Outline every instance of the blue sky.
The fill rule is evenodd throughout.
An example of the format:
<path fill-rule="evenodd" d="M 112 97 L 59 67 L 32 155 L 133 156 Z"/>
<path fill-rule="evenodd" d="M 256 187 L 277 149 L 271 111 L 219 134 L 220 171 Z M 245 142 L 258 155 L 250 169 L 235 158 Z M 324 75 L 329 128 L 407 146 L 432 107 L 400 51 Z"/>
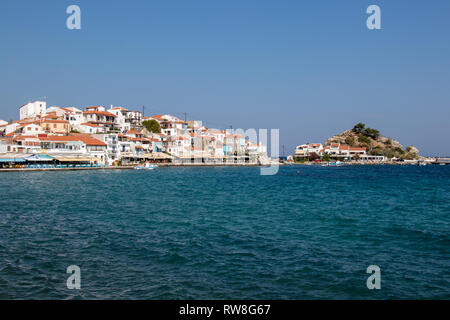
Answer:
<path fill-rule="evenodd" d="M 180 116 L 186 111 L 189 119 L 201 119 L 209 127 L 260 128 L 279 128 L 281 142 L 291 154 L 296 145 L 306 142 L 322 142 L 330 136 L 341 132 L 361 121 L 406 145 L 415 144 L 424 155 L 450 155 L 450 44 L 450 1 L 363 1 L 237 0 L 147 1 L 55 0 L 33 1 L 7 0 L 2 2 L 0 13 L 0 119 L 18 118 L 18 107 L 29 101 L 46 97 L 49 105 L 85 107 L 91 105 L 122 105 L 132 109 L 146 107 L 146 115 L 153 113 L 170 113 Z M 82 30 L 71 31 L 66 28 L 66 8 L 73 3 L 79 5 L 82 12 Z M 382 15 L 382 30 L 367 30 L 365 9 L 371 4 L 380 5 Z"/>

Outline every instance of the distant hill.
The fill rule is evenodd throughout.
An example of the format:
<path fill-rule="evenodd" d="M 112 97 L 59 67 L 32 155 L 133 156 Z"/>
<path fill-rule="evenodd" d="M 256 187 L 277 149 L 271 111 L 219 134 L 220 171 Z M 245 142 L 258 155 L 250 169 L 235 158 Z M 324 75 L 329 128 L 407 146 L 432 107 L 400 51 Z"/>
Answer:
<path fill-rule="evenodd" d="M 366 128 L 365 124 L 359 122 L 353 129 L 345 131 L 344 133 L 333 136 L 326 140 L 325 145 L 328 145 L 332 143 L 336 143 L 347 144 L 353 147 L 365 147 L 369 155 L 383 155 L 389 158 L 398 158 L 408 160 L 418 159 L 419 155 L 419 150 L 413 146 L 408 146 L 405 148 L 397 141 L 388 137 L 382 136 L 378 130 L 370 128 Z"/>

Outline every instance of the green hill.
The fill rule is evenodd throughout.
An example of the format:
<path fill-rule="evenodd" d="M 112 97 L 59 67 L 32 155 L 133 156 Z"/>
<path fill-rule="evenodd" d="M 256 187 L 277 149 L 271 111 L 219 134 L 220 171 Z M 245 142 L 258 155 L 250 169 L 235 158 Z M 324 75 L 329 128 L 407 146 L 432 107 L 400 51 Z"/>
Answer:
<path fill-rule="evenodd" d="M 336 143 L 347 144 L 353 147 L 365 147 L 369 155 L 383 155 L 389 158 L 394 158 L 392 157 L 408 160 L 418 159 L 419 155 L 419 150 L 413 146 L 408 146 L 405 148 L 397 141 L 391 138 L 381 135 L 378 130 L 366 127 L 364 123 L 359 123 L 350 130 L 348 130 L 341 134 L 336 135 L 326 140 L 325 145 L 328 145 L 332 143 Z"/>

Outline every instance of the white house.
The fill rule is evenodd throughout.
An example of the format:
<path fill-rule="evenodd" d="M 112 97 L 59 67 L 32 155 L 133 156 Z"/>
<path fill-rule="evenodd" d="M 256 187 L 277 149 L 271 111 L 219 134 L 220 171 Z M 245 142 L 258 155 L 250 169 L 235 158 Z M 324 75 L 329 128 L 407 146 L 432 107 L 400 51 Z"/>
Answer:
<path fill-rule="evenodd" d="M 336 143 L 331 143 L 330 145 L 325 147 L 323 153 L 329 155 L 333 158 L 339 158 L 348 159 L 352 158 L 356 156 L 360 156 L 359 157 L 367 155 L 366 150 L 366 148 L 351 147 L 348 145 Z"/>
<path fill-rule="evenodd" d="M 36 136 L 24 135 L 20 135 L 15 137 L 13 137 L 8 146 L 8 152 L 25 153 L 38 153 L 41 151 L 39 138 Z"/>
<path fill-rule="evenodd" d="M 93 123 L 80 123 L 82 124 L 75 125 L 74 128 L 80 132 L 83 133 L 96 134 L 101 133 L 105 133 L 107 130 L 107 128 Z"/>
<path fill-rule="evenodd" d="M 56 136 L 40 137 L 41 152 L 51 155 L 54 154 L 71 154 L 73 155 L 89 157 L 102 164 L 106 164 L 106 152 L 107 144 L 88 135 L 79 134 L 72 136 Z"/>
<path fill-rule="evenodd" d="M 64 117 L 63 115 L 64 120 L 69 121 L 69 123 L 71 127 L 75 127 L 80 124 L 84 122 L 83 112 L 79 109 L 75 107 L 67 107 L 63 108 L 60 108 L 65 111 Z"/>
<path fill-rule="evenodd" d="M 112 107 L 107 111 L 116 116 L 116 125 L 120 128 L 121 132 L 125 132 L 131 129 L 131 124 L 127 116 L 128 112 L 128 110 L 122 107 Z"/>
<path fill-rule="evenodd" d="M 296 154 L 294 154 L 298 157 L 307 157 L 314 153 L 318 155 L 320 155 L 323 149 L 323 145 L 319 143 L 309 143 L 307 144 L 303 144 L 296 147 Z"/>
<path fill-rule="evenodd" d="M 16 122 L 11 123 L 6 125 L 5 128 L 5 133 L 6 135 L 12 133 L 16 131 L 21 125 L 20 123 L 16 121 Z"/>
<path fill-rule="evenodd" d="M 106 145 L 106 162 L 110 165 L 111 165 L 116 161 L 120 159 L 120 145 L 118 137 L 118 134 L 112 133 L 108 134 L 94 134 L 93 137 L 98 140 L 104 142 Z"/>
<path fill-rule="evenodd" d="M 47 107 L 46 114 L 55 114 L 57 117 L 62 119 L 63 118 L 67 111 L 64 109 L 56 106 L 52 106 L 48 108 Z"/>
<path fill-rule="evenodd" d="M 106 127 L 111 127 L 115 126 L 116 122 L 116 115 L 109 112 L 104 111 L 104 107 L 98 106 L 100 107 L 86 107 L 87 111 L 84 111 L 83 114 L 84 118 L 84 122 L 100 125 Z"/>
<path fill-rule="evenodd" d="M 29 123 L 22 126 L 22 133 L 26 135 L 33 135 L 44 134 L 45 132 L 43 128 L 39 125 L 35 123 Z"/>
<path fill-rule="evenodd" d="M 36 101 L 34 102 L 30 102 L 24 105 L 19 108 L 20 118 L 20 120 L 28 118 L 37 116 L 38 115 L 44 115 L 46 112 L 46 102 L 44 101 Z"/>
<path fill-rule="evenodd" d="M 130 111 L 128 110 L 126 114 L 126 118 L 125 122 L 129 124 L 130 128 L 136 128 L 141 127 L 142 123 L 142 113 L 139 111 Z"/>

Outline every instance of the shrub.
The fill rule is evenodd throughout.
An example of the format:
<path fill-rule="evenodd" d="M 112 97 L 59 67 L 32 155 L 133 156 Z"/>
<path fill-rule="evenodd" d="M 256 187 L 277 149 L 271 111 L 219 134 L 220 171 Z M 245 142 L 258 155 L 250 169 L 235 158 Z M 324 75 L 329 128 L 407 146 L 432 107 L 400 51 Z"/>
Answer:
<path fill-rule="evenodd" d="M 351 136 L 349 136 L 345 138 L 345 143 L 351 146 L 354 146 L 355 144 L 355 138 Z"/>
<path fill-rule="evenodd" d="M 378 130 L 369 128 L 365 128 L 362 133 L 366 136 L 371 138 L 375 140 L 379 137 L 380 133 Z"/>
<path fill-rule="evenodd" d="M 360 143 L 363 143 L 367 145 L 370 145 L 371 143 L 370 139 L 365 136 L 366 135 L 361 134 L 358 137 L 358 141 L 359 139 Z"/>
<path fill-rule="evenodd" d="M 365 124 L 363 123 L 359 123 L 357 124 L 353 127 L 352 131 L 356 133 L 361 133 L 365 128 Z"/>
<path fill-rule="evenodd" d="M 319 157 L 316 153 L 311 153 L 309 156 L 309 161 L 313 161 L 320 158 Z"/>
<path fill-rule="evenodd" d="M 150 120 L 146 120 L 142 122 L 143 126 L 150 132 L 155 133 L 160 133 L 161 131 L 160 125 L 159 124 L 156 120 L 152 119 Z"/>
<path fill-rule="evenodd" d="M 374 147 L 376 148 L 372 149 L 370 153 L 372 154 L 370 155 L 383 155 L 383 150 L 379 147 Z"/>

